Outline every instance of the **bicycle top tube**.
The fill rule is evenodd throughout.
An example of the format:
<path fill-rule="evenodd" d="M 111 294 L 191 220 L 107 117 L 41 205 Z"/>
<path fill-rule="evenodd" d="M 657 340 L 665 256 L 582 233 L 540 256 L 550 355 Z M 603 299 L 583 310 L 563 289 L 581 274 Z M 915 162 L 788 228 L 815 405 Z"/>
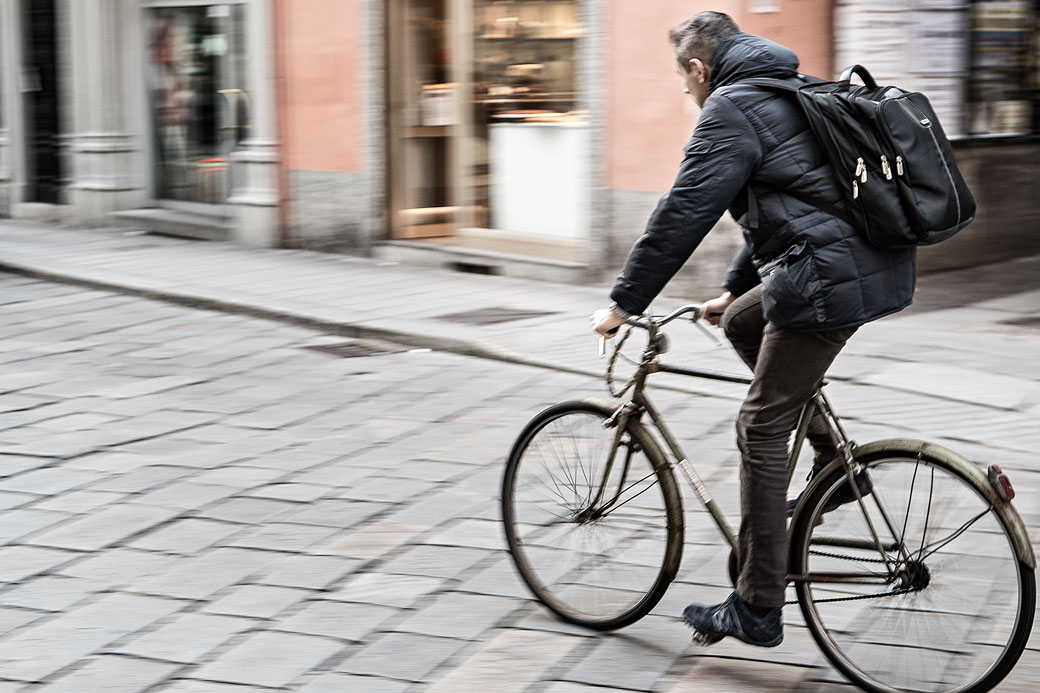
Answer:
<path fill-rule="evenodd" d="M 644 352 L 644 366 L 647 373 L 662 372 L 720 381 L 747 384 L 752 383 L 752 375 L 732 373 L 713 370 L 670 365 L 657 362 L 655 357 L 667 350 L 667 345 L 659 342 L 659 329 L 679 318 L 688 315 L 691 322 L 702 329 L 705 329 L 696 322 L 703 317 L 704 308 L 703 304 L 686 304 L 663 316 L 634 316 L 625 320 L 625 324 L 649 331 L 649 340 Z M 620 346 L 620 342 L 615 352 L 615 359 Z M 601 354 L 605 350 L 601 344 Z"/>

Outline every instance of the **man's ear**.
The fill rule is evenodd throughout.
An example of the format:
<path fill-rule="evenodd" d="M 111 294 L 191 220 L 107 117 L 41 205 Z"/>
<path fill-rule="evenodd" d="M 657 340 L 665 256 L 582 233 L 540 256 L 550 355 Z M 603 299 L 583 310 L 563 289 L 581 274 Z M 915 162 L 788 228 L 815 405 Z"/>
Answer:
<path fill-rule="evenodd" d="M 699 58 L 694 58 L 689 61 L 691 71 L 694 73 L 699 83 L 708 83 L 710 68 L 704 64 Z"/>

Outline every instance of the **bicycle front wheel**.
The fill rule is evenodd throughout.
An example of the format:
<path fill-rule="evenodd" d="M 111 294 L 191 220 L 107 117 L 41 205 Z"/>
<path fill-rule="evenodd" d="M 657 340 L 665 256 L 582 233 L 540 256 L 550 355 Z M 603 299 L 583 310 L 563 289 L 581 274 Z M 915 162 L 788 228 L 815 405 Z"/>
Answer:
<path fill-rule="evenodd" d="M 980 692 L 990 690 L 1006 676 L 1018 659 L 1030 634 L 1035 604 L 1034 570 L 1018 558 L 1009 521 L 959 468 L 939 456 L 878 449 L 857 456 L 868 491 L 861 504 L 849 500 L 850 487 L 843 467 L 835 466 L 820 479 L 795 517 L 791 538 L 790 566 L 803 615 L 813 636 L 829 660 L 853 682 L 868 691 Z"/>
<path fill-rule="evenodd" d="M 618 629 L 639 619 L 655 606 L 676 574 L 681 556 L 683 528 L 682 508 L 674 477 L 645 428 L 632 420 L 621 433 L 620 445 L 611 456 L 617 428 L 606 423 L 613 411 L 593 403 L 574 401 L 553 406 L 535 417 L 520 434 L 508 459 L 502 486 L 502 511 L 508 547 L 523 580 L 540 601 L 564 620 L 598 630 Z"/>

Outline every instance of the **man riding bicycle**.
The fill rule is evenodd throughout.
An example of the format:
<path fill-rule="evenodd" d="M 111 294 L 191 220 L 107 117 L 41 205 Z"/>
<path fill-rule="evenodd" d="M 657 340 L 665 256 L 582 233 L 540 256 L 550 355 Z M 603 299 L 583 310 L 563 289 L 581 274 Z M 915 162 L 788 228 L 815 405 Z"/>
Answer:
<path fill-rule="evenodd" d="M 824 210 L 846 208 L 838 181 L 799 106 L 788 96 L 740 82 L 765 76 L 800 83 L 797 55 L 767 39 L 743 33 L 728 15 L 703 11 L 670 32 L 685 89 L 702 111 L 671 190 L 659 202 L 611 292 L 612 304 L 591 316 L 594 331 L 610 336 L 627 318 L 643 313 L 727 209 L 742 227 L 745 243 L 731 264 L 723 285 L 725 292 L 705 304 L 705 318 L 722 329 L 755 376 L 737 419 L 737 441 L 741 456 L 741 510 L 736 591 L 723 603 L 711 606 L 689 605 L 682 616 L 701 642 L 711 643 L 730 635 L 757 646 L 776 646 L 783 640 L 782 617 L 787 569 L 785 506 L 787 444 L 802 407 L 820 385 L 827 369 L 858 326 L 906 307 L 912 300 L 916 276 L 915 248 L 883 249 L 871 245 L 848 223 Z M 814 420 L 808 435 L 815 451 L 814 474 L 837 454 L 820 421 Z"/>

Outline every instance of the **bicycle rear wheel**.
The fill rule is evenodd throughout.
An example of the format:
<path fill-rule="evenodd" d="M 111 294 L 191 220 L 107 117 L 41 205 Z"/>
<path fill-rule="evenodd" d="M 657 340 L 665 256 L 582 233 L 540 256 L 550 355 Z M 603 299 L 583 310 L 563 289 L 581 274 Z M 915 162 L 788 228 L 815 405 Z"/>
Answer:
<path fill-rule="evenodd" d="M 604 425 L 613 411 L 593 403 L 576 401 L 558 404 L 540 413 L 523 430 L 510 453 L 502 485 L 502 512 L 509 549 L 520 574 L 537 598 L 564 620 L 598 630 L 618 629 L 641 618 L 657 604 L 675 575 L 681 559 L 683 527 L 681 502 L 673 475 L 646 430 L 636 422 L 629 422 L 621 437 L 621 444 L 607 473 L 608 461 L 617 428 Z"/>
<path fill-rule="evenodd" d="M 801 609 L 812 635 L 830 661 L 852 681 L 868 691 L 980 692 L 989 690 L 1006 676 L 1018 659 L 1030 634 L 1035 604 L 1034 569 L 1019 560 L 1009 522 L 964 473 L 944 459 L 898 450 L 876 450 L 857 457 L 871 490 L 863 499 L 867 515 L 856 501 L 825 510 L 850 489 L 842 466 L 826 471 L 796 515 L 791 536 L 791 575 L 809 577 L 795 583 Z M 837 581 L 838 573 L 860 575 L 861 584 Z M 883 558 L 865 518 L 869 517 L 885 549 Z"/>

